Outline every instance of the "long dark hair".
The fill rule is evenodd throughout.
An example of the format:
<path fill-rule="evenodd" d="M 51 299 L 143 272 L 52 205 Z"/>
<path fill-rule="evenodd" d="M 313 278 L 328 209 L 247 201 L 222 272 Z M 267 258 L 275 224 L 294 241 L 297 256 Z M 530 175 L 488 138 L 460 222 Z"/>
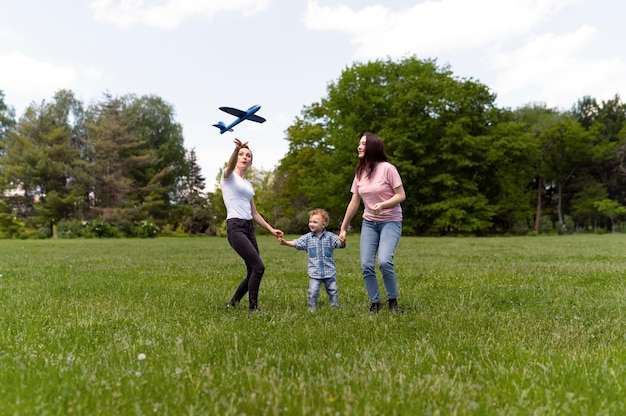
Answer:
<path fill-rule="evenodd" d="M 385 152 L 382 140 L 379 136 L 373 133 L 365 132 L 361 137 L 366 137 L 365 149 L 363 158 L 360 158 L 356 168 L 356 174 L 359 180 L 364 172 L 367 178 L 370 178 L 373 171 L 379 162 L 388 162 L 388 157 Z"/>

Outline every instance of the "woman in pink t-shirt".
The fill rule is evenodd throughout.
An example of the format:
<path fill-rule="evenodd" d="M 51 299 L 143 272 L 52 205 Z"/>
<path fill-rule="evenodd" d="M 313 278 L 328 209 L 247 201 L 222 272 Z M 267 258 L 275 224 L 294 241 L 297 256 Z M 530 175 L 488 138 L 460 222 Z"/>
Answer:
<path fill-rule="evenodd" d="M 394 254 L 402 233 L 402 210 L 400 204 L 406 197 L 401 178 L 395 166 L 389 163 L 381 138 L 373 133 L 364 133 L 360 140 L 357 150 L 359 161 L 356 167 L 356 173 L 351 187 L 352 197 L 348 205 L 342 222 L 339 237 L 343 243 L 346 239 L 346 233 L 350 223 L 360 206 L 362 199 L 364 208 L 360 242 L 360 260 L 365 285 L 370 301 L 370 312 L 377 313 L 382 307 L 381 297 L 375 267 L 377 253 L 379 268 L 381 272 L 390 311 L 399 313 L 397 280 L 393 262 Z"/>

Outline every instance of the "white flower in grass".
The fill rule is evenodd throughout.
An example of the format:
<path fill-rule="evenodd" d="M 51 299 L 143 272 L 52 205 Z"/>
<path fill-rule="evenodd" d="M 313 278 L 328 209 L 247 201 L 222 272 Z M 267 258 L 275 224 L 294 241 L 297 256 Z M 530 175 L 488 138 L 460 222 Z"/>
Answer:
<path fill-rule="evenodd" d="M 139 353 L 137 357 L 138 360 L 141 361 L 145 360 L 146 358 L 146 354 L 142 353 Z"/>

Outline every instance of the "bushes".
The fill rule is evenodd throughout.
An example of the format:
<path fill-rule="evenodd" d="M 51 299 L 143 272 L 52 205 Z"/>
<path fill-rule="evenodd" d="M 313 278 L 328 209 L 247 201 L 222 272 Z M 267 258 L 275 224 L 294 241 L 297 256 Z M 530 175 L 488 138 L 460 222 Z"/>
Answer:
<path fill-rule="evenodd" d="M 287 234 L 303 234 L 309 231 L 308 226 L 308 222 L 309 218 L 308 214 L 308 210 L 297 213 L 294 217 L 283 217 L 278 219 L 275 224 L 275 227 L 281 230 Z"/>
<path fill-rule="evenodd" d="M 137 224 L 127 221 L 114 225 L 100 219 L 89 221 L 73 221 L 63 220 L 58 222 L 57 227 L 57 236 L 60 238 L 108 238 L 123 237 L 154 238 L 159 234 L 160 230 L 157 224 L 149 220 L 142 220 Z"/>
<path fill-rule="evenodd" d="M 118 228 L 100 219 L 97 219 L 92 221 L 87 222 L 85 228 L 85 237 L 109 238 L 114 237 L 118 237 L 119 233 Z"/>
<path fill-rule="evenodd" d="M 14 214 L 10 210 L 4 203 L 0 201 L 0 238 L 15 238 L 24 233 L 24 224 L 18 221 Z"/>
<path fill-rule="evenodd" d="M 139 224 L 135 229 L 135 236 L 143 238 L 153 238 L 157 236 L 159 232 L 159 228 L 156 224 L 151 221 L 147 220 L 142 220 Z"/>
<path fill-rule="evenodd" d="M 71 221 L 63 220 L 59 221 L 56 227 L 57 237 L 62 238 L 76 238 L 85 236 L 84 227 L 85 223 L 82 223 L 78 221 Z"/>

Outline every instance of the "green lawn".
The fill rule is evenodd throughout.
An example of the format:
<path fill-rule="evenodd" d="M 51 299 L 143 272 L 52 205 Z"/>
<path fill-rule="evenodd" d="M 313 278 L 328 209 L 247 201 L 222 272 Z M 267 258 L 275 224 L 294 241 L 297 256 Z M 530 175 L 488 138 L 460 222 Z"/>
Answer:
<path fill-rule="evenodd" d="M 185 238 L 22 241 L 0 240 L 0 414 L 5 415 L 148 415 L 275 415 L 279 414 L 312 415 L 613 415 L 626 414 L 626 234 L 493 238 L 403 238 L 396 255 L 403 314 L 395 315 L 385 310 L 372 316 L 360 274 L 357 235 L 350 234 L 346 250 L 336 250 L 341 307 L 336 311 L 327 307 L 327 295 L 322 292 L 319 311 L 310 314 L 306 306 L 306 254 L 280 245 L 270 236 L 259 236 L 266 271 L 260 294 L 261 313 L 248 316 L 246 301 L 233 311 L 224 309 L 245 268 L 224 238 Z"/>

